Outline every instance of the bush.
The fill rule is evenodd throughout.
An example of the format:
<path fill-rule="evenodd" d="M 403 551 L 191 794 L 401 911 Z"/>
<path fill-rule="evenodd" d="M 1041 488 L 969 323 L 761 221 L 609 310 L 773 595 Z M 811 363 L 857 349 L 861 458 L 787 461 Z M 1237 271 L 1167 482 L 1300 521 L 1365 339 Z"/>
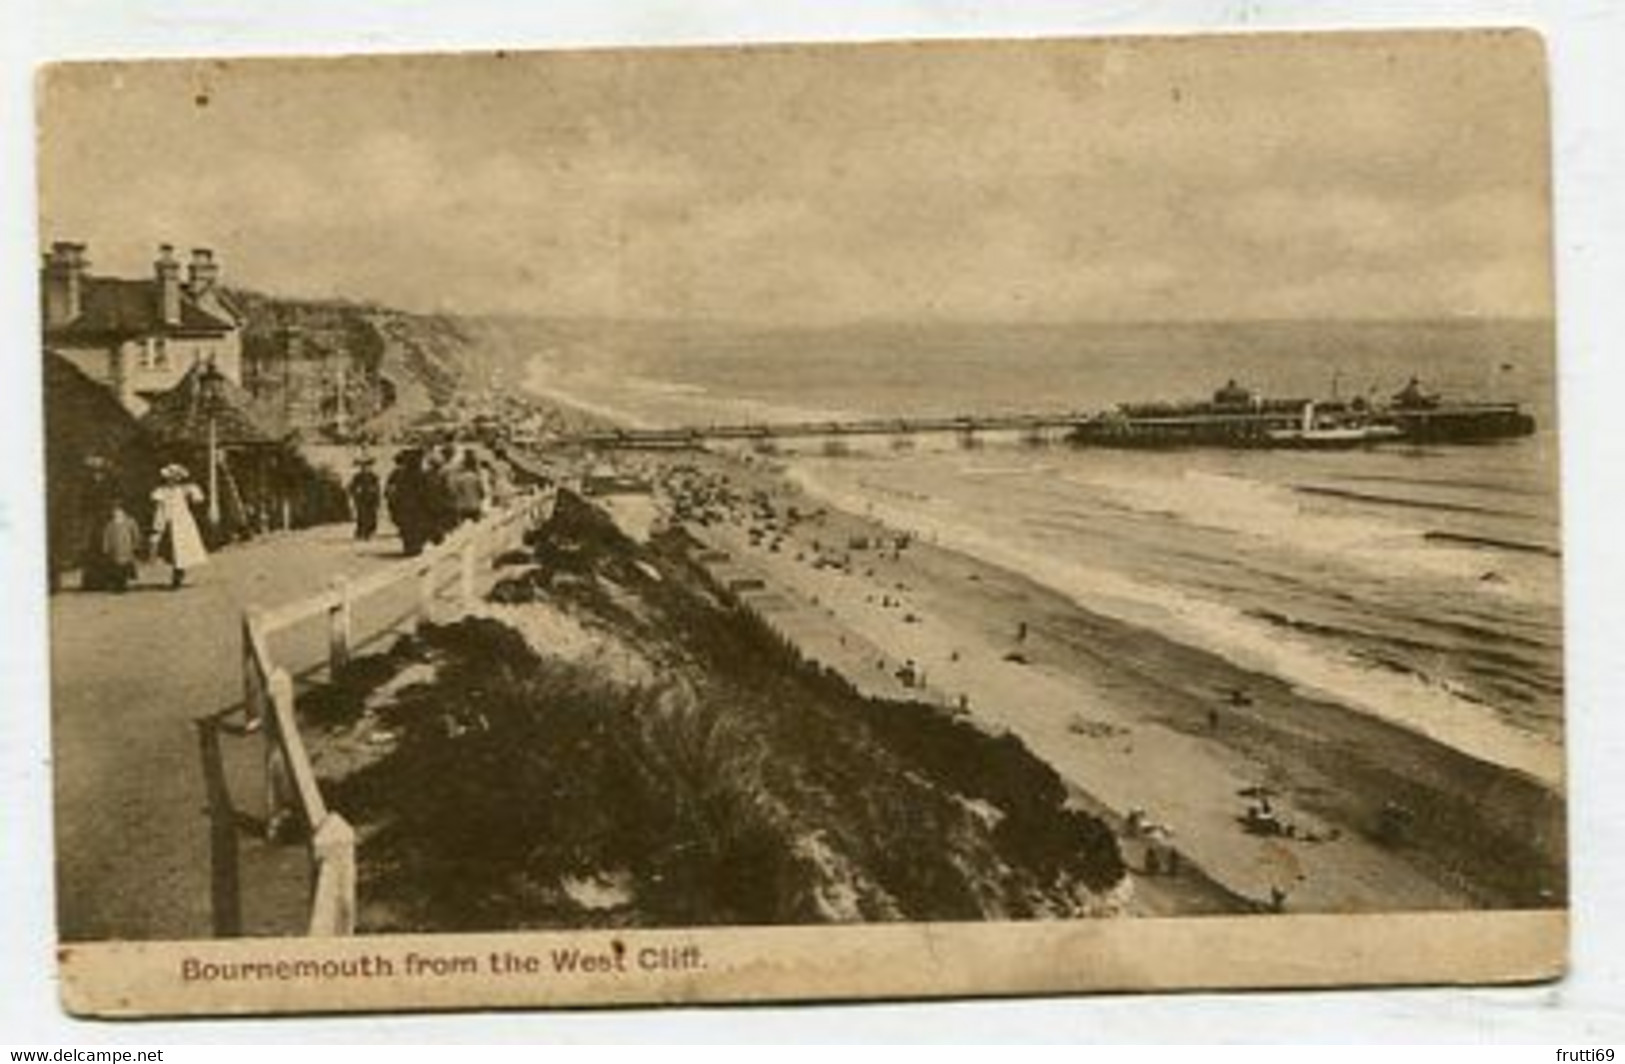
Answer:
<path fill-rule="evenodd" d="M 562 501 L 533 551 L 539 564 L 503 580 L 495 597 L 510 604 L 545 599 L 636 645 L 667 674 L 653 689 L 620 687 L 584 667 L 537 656 L 516 632 L 489 618 L 430 628 L 410 653 L 437 662 L 436 682 L 406 691 L 386 713 L 401 738 L 394 752 L 332 787 L 334 803 L 368 829 L 363 847 L 364 895 L 382 902 L 390 930 L 463 930 L 615 923 L 671 926 L 813 922 L 834 918 L 945 920 L 1076 913 L 1080 885 L 1098 893 L 1117 883 L 1125 871 L 1113 835 L 1099 820 L 1066 808 L 1066 790 L 1058 775 L 1012 736 L 995 737 L 930 705 L 865 699 L 841 676 L 805 661 L 795 646 L 720 591 L 670 542 L 647 550 L 629 543 L 591 507 Z M 562 888 L 567 879 L 629 877 L 631 894 L 624 904 L 585 909 Z"/>

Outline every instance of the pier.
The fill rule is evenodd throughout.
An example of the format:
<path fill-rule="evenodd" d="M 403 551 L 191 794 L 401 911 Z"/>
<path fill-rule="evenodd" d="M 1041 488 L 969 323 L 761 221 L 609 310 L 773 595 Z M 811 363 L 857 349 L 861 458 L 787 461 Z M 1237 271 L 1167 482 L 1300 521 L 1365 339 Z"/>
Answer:
<path fill-rule="evenodd" d="M 1516 402 L 1447 401 L 1421 393 L 1414 382 L 1390 402 L 1372 404 L 1359 399 L 1261 398 L 1231 382 L 1214 394 L 1212 401 L 1131 403 L 1099 412 L 1019 413 L 718 424 L 656 428 L 604 428 L 552 438 L 546 446 L 598 450 L 683 450 L 720 442 L 742 442 L 772 452 L 779 440 L 822 439 L 825 453 L 844 454 L 851 440 L 889 436 L 895 449 L 908 449 L 920 435 L 953 435 L 964 448 L 978 447 L 984 434 L 1015 434 L 1023 443 L 1042 444 L 1058 433 L 1074 443 L 1107 447 L 1283 447 L 1350 448 L 1397 442 L 1420 444 L 1473 443 L 1532 435 L 1536 420 Z"/>
<path fill-rule="evenodd" d="M 946 417 L 942 416 L 761 423 L 719 424 L 665 428 L 604 429 L 564 436 L 552 442 L 557 446 L 621 450 L 666 450 L 690 448 L 716 442 L 735 441 L 770 446 L 778 440 L 821 439 L 831 446 L 853 438 L 890 437 L 903 444 L 921 435 L 954 435 L 965 445 L 973 447 L 981 435 L 991 433 L 1015 433 L 1033 442 L 1044 439 L 1047 433 L 1072 431 L 1091 420 L 1093 415 L 1080 412 L 1048 414 L 1025 413 Z"/>

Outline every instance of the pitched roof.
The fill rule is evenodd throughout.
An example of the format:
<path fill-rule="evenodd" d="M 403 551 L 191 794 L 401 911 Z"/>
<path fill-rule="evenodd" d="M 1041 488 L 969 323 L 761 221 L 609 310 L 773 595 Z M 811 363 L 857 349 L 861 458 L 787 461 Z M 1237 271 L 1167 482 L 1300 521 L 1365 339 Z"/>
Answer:
<path fill-rule="evenodd" d="M 83 278 L 81 292 L 81 313 L 71 321 L 46 331 L 53 337 L 122 337 L 154 334 L 173 335 L 221 335 L 239 327 L 236 322 L 205 307 L 183 286 L 181 290 L 179 322 L 172 325 L 164 322 L 160 314 L 158 289 L 156 279 L 130 279 L 87 276 Z"/>
<path fill-rule="evenodd" d="M 50 564 L 55 572 L 78 565 L 97 516 L 84 505 L 91 475 L 87 462 L 93 455 L 112 462 L 112 477 L 122 498 L 139 518 L 145 515 L 144 501 L 157 481 L 160 457 L 156 443 L 107 388 L 91 380 L 66 359 L 47 350 L 44 361 L 46 486 Z"/>
<path fill-rule="evenodd" d="M 67 477 L 92 454 L 115 459 L 128 475 L 140 475 L 155 481 L 158 466 L 152 440 L 105 386 L 95 383 L 68 360 L 47 349 L 44 364 L 46 445 L 49 470 L 48 491 L 67 483 L 58 476 Z"/>
<path fill-rule="evenodd" d="M 208 440 L 211 409 L 201 381 L 207 365 L 201 362 L 193 365 L 173 388 L 152 398 L 148 411 L 141 420 L 142 426 L 160 440 L 167 442 L 200 444 Z M 226 445 L 267 444 L 280 442 L 278 435 L 263 424 L 252 412 L 253 398 L 245 389 L 221 375 L 215 383 L 219 401 L 213 412 L 217 441 Z"/>

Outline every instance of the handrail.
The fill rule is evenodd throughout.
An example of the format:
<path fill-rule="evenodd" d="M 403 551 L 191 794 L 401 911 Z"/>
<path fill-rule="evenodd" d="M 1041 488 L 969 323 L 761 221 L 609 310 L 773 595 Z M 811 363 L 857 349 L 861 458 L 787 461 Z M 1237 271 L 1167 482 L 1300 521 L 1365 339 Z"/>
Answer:
<path fill-rule="evenodd" d="M 315 881 L 307 934 L 311 936 L 338 936 L 352 934 L 355 928 L 357 895 L 357 873 L 354 830 L 343 817 L 331 812 L 312 835 L 312 848 L 315 864 Z"/>
<path fill-rule="evenodd" d="M 328 811 L 297 725 L 292 677 L 285 669 L 277 668 L 272 673 L 269 685 L 270 699 L 273 712 L 271 720 L 266 726 L 267 734 L 273 737 L 272 744 L 280 755 L 286 778 L 291 784 L 296 803 L 291 803 L 304 817 L 306 830 L 312 832 L 328 817 Z"/>
<path fill-rule="evenodd" d="M 522 519 L 534 515 L 540 500 L 535 496 L 526 496 L 509 508 L 476 523 L 461 526 L 439 544 L 421 554 L 356 578 L 349 583 L 349 597 L 352 603 L 392 587 L 410 574 L 432 569 L 454 556 L 459 556 L 466 546 L 492 540 L 493 534 Z M 337 588 L 330 588 L 290 602 L 256 610 L 260 635 L 267 637 L 338 608 L 344 597 Z"/>
<path fill-rule="evenodd" d="M 312 899 L 308 935 L 349 935 L 355 930 L 357 873 L 354 830 L 338 812 L 328 809 L 298 727 L 292 675 L 274 661 L 270 639 L 279 632 L 324 616 L 328 619 L 328 669 L 331 676 L 348 663 L 355 646 L 354 611 L 357 603 L 412 579 L 418 584 L 415 623 L 428 624 L 442 585 L 436 574 L 448 562 L 455 558 L 459 605 L 466 610 L 475 605 L 477 564 L 503 550 L 513 529 L 539 519 L 544 498 L 532 494 L 482 521 L 459 528 L 442 543 L 419 556 L 352 580 L 338 576 L 328 589 L 270 609 L 247 607 L 241 624 L 245 715 L 249 726 L 265 734 L 267 806 L 266 832 L 273 840 L 282 836 L 290 821 L 299 819 L 308 840 L 312 864 Z M 380 631 L 395 627 L 390 621 Z"/>

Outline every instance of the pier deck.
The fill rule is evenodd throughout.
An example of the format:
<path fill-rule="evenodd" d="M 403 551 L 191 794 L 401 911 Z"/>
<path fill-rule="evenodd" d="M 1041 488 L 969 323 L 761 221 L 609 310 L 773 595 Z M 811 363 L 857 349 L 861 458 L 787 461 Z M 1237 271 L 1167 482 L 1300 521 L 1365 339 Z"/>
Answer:
<path fill-rule="evenodd" d="M 1071 430 L 1089 421 L 1092 414 L 1074 412 L 1053 414 L 1025 413 L 997 415 L 879 418 L 821 421 L 721 424 L 659 428 L 604 429 L 559 438 L 558 445 L 613 449 L 668 449 L 712 442 L 737 441 L 745 442 L 790 439 L 936 435 L 972 435 L 995 432 L 1039 432 L 1047 430 Z"/>

